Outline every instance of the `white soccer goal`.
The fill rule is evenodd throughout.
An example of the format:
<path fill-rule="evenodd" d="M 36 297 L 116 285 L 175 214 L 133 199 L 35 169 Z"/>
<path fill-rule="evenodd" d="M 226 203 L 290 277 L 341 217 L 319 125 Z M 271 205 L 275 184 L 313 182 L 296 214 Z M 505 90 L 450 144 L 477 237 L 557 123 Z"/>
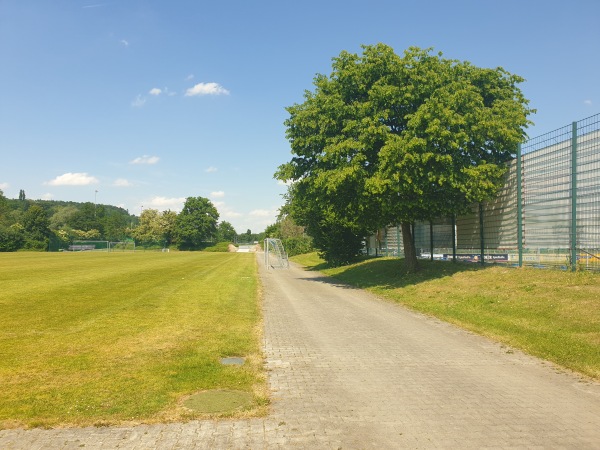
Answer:
<path fill-rule="evenodd" d="M 289 263 L 287 254 L 284 249 L 281 239 L 270 238 L 266 238 L 264 242 L 265 264 L 267 268 L 289 268 Z"/>

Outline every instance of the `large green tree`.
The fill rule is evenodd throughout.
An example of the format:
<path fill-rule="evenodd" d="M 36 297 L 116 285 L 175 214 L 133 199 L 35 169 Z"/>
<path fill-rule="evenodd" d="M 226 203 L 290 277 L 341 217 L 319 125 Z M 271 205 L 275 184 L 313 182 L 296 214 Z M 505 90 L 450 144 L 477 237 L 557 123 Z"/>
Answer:
<path fill-rule="evenodd" d="M 25 247 L 29 249 L 42 250 L 47 250 L 49 240 L 50 232 L 49 226 L 50 222 L 46 213 L 42 207 L 34 204 L 28 208 L 23 217 L 23 226 L 25 234 Z"/>
<path fill-rule="evenodd" d="M 412 271 L 419 267 L 409 225 L 413 222 L 461 212 L 471 203 L 493 198 L 501 185 L 507 162 L 514 156 L 518 143 L 524 140 L 529 116 L 533 111 L 517 85 L 525 80 L 500 68 L 490 69 L 476 67 L 468 62 L 446 59 L 430 50 L 410 48 L 401 57 L 384 44 L 363 47 L 362 55 L 343 52 L 333 60 L 331 76 L 317 75 L 314 80 L 315 91 L 305 93 L 305 102 L 287 108 L 290 116 L 285 122 L 293 156 L 290 162 L 281 166 L 276 174 L 279 179 L 292 182 L 288 195 L 289 210 L 298 224 L 306 226 L 306 231 L 315 238 L 315 245 L 321 249 L 320 235 L 333 235 L 348 242 L 350 252 L 367 231 L 390 224 L 401 224 L 407 268 Z"/>
<path fill-rule="evenodd" d="M 132 236 L 139 242 L 143 244 L 154 245 L 159 244 L 167 247 L 171 245 L 177 219 L 177 214 L 169 210 L 161 212 L 155 209 L 144 209 L 140 216 L 138 225 L 131 232 Z"/>
<path fill-rule="evenodd" d="M 131 233 L 134 238 L 140 243 L 149 245 L 156 244 L 162 244 L 164 240 L 164 233 L 161 219 L 161 215 L 158 210 L 148 208 L 143 210 L 140 216 L 138 226 L 133 229 Z"/>
<path fill-rule="evenodd" d="M 9 226 L 12 225 L 9 215 L 10 210 L 9 209 L 6 197 L 4 195 L 2 190 L 0 190 L 0 252 L 10 252 L 18 250 L 22 246 L 24 238 L 21 227 Z"/>
<path fill-rule="evenodd" d="M 0 223 L 7 222 L 8 222 L 8 215 L 9 209 L 7 200 L 2 190 L 0 188 Z"/>
<path fill-rule="evenodd" d="M 234 242 L 237 236 L 237 233 L 232 224 L 226 221 L 223 221 L 218 224 L 217 231 L 217 242 Z"/>
<path fill-rule="evenodd" d="M 176 237 L 176 232 L 177 216 L 178 216 L 176 212 L 170 210 L 162 211 L 161 218 L 161 224 L 163 232 L 164 243 L 165 247 L 170 247 L 173 243 Z"/>
<path fill-rule="evenodd" d="M 217 225 L 219 217 L 218 211 L 209 199 L 201 197 L 188 197 L 185 202 L 184 207 L 177 217 L 175 232 L 177 239 L 179 249 L 197 249 L 202 247 L 206 242 L 210 242 L 216 240 L 217 230 Z"/>

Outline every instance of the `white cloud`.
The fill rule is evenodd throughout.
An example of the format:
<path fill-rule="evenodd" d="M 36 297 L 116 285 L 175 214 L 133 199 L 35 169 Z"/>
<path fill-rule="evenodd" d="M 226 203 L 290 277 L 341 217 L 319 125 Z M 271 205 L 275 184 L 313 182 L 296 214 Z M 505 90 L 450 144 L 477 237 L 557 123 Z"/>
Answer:
<path fill-rule="evenodd" d="M 249 215 L 253 217 L 267 217 L 272 216 L 277 213 L 274 213 L 273 211 L 262 209 L 258 209 L 250 212 Z"/>
<path fill-rule="evenodd" d="M 218 84 L 219 83 L 210 82 L 208 83 L 198 83 L 193 87 L 186 90 L 185 96 L 215 95 L 228 95 L 229 91 Z"/>
<path fill-rule="evenodd" d="M 138 95 L 131 103 L 131 106 L 134 107 L 139 108 L 144 106 L 146 102 L 146 98 L 141 96 L 142 95 Z"/>
<path fill-rule="evenodd" d="M 194 76 L 195 75 L 191 74 L 186 77 L 186 81 L 190 81 L 195 78 L 194 77 Z"/>
<path fill-rule="evenodd" d="M 149 92 L 149 94 L 155 96 L 159 96 L 163 91 L 159 88 L 152 88 Z"/>
<path fill-rule="evenodd" d="M 213 173 L 218 171 L 219 170 L 215 167 L 211 166 L 206 169 L 205 170 L 206 173 Z"/>
<path fill-rule="evenodd" d="M 53 186 L 82 186 L 94 184 L 98 184 L 98 179 L 86 173 L 65 173 L 48 182 L 44 183 L 45 184 Z"/>
<path fill-rule="evenodd" d="M 225 196 L 225 192 L 223 191 L 213 191 L 215 192 L 211 192 L 210 195 L 211 198 L 222 198 Z"/>
<path fill-rule="evenodd" d="M 134 185 L 129 181 L 127 179 L 119 178 L 114 181 L 113 186 L 118 187 L 129 187 Z"/>
<path fill-rule="evenodd" d="M 0 189 L 6 189 L 10 187 L 9 183 L 5 182 L 1 183 L 0 184 Z"/>
<path fill-rule="evenodd" d="M 124 46 L 127 47 L 129 46 L 129 42 L 127 40 L 123 39 L 119 42 Z"/>
<path fill-rule="evenodd" d="M 157 163 L 161 159 L 160 158 L 156 156 L 152 156 L 144 155 L 136 158 L 131 161 L 130 160 L 130 164 L 141 164 L 152 165 Z"/>
<path fill-rule="evenodd" d="M 177 211 L 181 211 L 185 202 L 185 197 L 175 198 L 171 198 L 160 196 L 156 196 L 151 199 L 146 201 L 144 204 L 144 209 L 156 209 L 160 211 L 168 210 Z"/>
<path fill-rule="evenodd" d="M 234 211 L 225 207 L 221 209 L 217 208 L 219 212 L 220 216 L 220 220 L 227 219 L 233 219 L 238 218 L 243 216 L 243 214 Z"/>
<path fill-rule="evenodd" d="M 592 100 L 587 99 L 587 100 L 584 101 L 584 104 L 591 106 L 592 104 Z"/>
<path fill-rule="evenodd" d="M 42 195 L 41 199 L 44 200 L 51 200 L 54 196 L 54 195 L 50 193 L 46 193 Z"/>

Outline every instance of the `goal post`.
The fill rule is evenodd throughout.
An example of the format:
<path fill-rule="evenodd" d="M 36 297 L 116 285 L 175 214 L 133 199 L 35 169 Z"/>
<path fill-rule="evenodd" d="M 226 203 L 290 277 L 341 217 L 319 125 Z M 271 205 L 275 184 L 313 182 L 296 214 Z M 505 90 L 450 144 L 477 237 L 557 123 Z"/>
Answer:
<path fill-rule="evenodd" d="M 265 264 L 267 268 L 289 268 L 289 263 L 288 256 L 284 249 L 281 239 L 270 238 L 266 238 L 264 242 Z"/>

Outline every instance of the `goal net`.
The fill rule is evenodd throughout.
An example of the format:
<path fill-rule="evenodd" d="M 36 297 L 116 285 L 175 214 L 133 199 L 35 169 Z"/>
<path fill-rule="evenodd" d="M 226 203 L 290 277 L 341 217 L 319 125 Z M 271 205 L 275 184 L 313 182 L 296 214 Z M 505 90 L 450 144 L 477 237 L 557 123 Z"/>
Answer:
<path fill-rule="evenodd" d="M 269 268 L 289 268 L 289 263 L 287 254 L 284 249 L 281 239 L 270 238 L 266 238 L 264 242 L 265 261 L 265 265 Z"/>
<path fill-rule="evenodd" d="M 135 250 L 135 241 L 131 240 L 125 240 L 127 241 L 109 242 L 109 250 L 107 251 L 114 252 L 134 252 Z"/>

